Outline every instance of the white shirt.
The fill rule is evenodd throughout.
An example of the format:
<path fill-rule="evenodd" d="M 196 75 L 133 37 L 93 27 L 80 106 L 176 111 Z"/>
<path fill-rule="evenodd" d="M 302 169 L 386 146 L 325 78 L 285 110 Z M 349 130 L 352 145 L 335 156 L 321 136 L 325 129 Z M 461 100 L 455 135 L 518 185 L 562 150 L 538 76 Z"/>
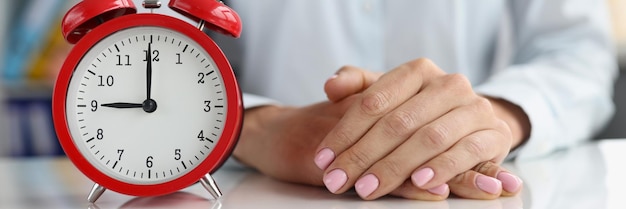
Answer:
<path fill-rule="evenodd" d="M 520 106 L 530 118 L 532 128 L 530 138 L 521 149 L 518 158 L 530 158 L 544 155 L 560 148 L 566 148 L 593 137 L 609 119 L 614 111 L 612 100 L 612 87 L 617 74 L 609 28 L 609 21 L 605 2 L 596 0 L 500 0 L 450 1 L 434 0 L 266 0 L 262 1 L 228 1 L 227 4 L 237 11 L 244 23 L 241 39 L 213 36 L 226 53 L 237 72 L 238 79 L 244 92 L 244 104 L 248 107 L 264 104 L 273 100 L 289 105 L 305 105 L 326 100 L 323 90 L 323 83 L 343 65 L 353 65 L 376 71 L 387 71 L 410 60 L 422 57 L 429 58 L 447 73 L 461 73 L 468 77 L 477 93 L 505 99 Z"/>

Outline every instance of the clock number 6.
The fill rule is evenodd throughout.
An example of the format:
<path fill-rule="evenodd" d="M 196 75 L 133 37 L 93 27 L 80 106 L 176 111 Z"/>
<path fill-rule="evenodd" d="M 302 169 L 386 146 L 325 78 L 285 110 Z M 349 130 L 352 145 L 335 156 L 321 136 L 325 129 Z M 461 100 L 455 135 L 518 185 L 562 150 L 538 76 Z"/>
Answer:
<path fill-rule="evenodd" d="M 153 164 L 153 158 L 152 156 L 148 156 L 146 161 L 146 165 L 148 168 L 152 168 Z"/>

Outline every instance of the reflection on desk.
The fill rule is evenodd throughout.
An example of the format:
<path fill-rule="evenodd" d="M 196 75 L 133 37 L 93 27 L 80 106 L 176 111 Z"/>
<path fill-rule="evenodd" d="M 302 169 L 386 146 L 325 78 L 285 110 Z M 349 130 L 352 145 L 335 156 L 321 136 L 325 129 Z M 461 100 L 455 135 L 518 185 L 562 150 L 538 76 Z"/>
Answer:
<path fill-rule="evenodd" d="M 250 170 L 232 166 L 225 166 L 213 175 L 225 195 L 218 201 L 211 199 L 207 191 L 198 184 L 176 193 L 155 197 L 134 197 L 108 191 L 94 204 L 89 204 L 86 200 L 87 194 L 93 183 L 83 175 L 66 158 L 24 158 L 18 159 L 0 158 L 0 208 L 138 208 L 201 208 L 224 209 L 235 208 L 239 209 L 254 208 L 329 208 L 338 209 L 347 208 L 372 209 L 401 208 L 582 208 L 626 208 L 626 202 L 621 194 L 621 187 L 626 186 L 626 169 L 620 161 L 626 157 L 626 139 L 594 142 L 567 150 L 561 151 L 542 159 L 524 162 L 506 163 L 506 167 L 521 176 L 526 186 L 520 195 L 487 201 L 452 198 L 445 201 L 419 201 L 390 197 L 386 197 L 373 201 L 362 201 L 354 191 L 339 195 L 331 194 L 321 187 L 312 187 L 280 182 Z"/>

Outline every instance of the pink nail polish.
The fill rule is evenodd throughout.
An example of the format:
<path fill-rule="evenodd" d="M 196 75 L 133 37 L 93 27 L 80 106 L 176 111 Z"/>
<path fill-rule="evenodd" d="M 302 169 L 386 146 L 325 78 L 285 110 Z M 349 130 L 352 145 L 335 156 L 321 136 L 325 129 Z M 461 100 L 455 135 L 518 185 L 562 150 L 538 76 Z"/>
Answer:
<path fill-rule="evenodd" d="M 497 179 L 501 181 L 503 189 L 508 192 L 514 192 L 518 191 L 522 183 L 521 179 L 520 179 L 516 176 L 510 173 L 503 171 L 499 173 L 498 172 Z"/>
<path fill-rule="evenodd" d="M 411 175 L 411 179 L 413 183 L 414 184 L 418 187 L 422 187 L 423 186 L 431 180 L 434 176 L 434 171 L 430 168 L 423 168 L 416 172 L 415 172 Z"/>
<path fill-rule="evenodd" d="M 338 76 L 338 74 L 335 74 L 333 75 L 326 80 L 329 81 L 337 78 Z"/>
<path fill-rule="evenodd" d="M 379 185 L 379 181 L 377 177 L 373 174 L 368 174 L 359 179 L 355 184 L 355 189 L 357 193 L 358 193 L 360 197 L 365 198 L 369 196 L 371 194 L 377 189 Z"/>
<path fill-rule="evenodd" d="M 316 166 L 322 170 L 325 170 L 330 164 L 333 160 L 334 160 L 335 156 L 334 152 L 328 148 L 325 148 L 319 151 L 314 159 Z"/>
<path fill-rule="evenodd" d="M 427 190 L 427 191 L 433 194 L 440 195 L 445 195 L 449 188 L 448 184 L 443 184 L 441 185 Z"/>
<path fill-rule="evenodd" d="M 325 185 L 330 192 L 334 193 L 338 191 L 347 181 L 347 175 L 343 170 L 339 169 L 335 169 L 326 175 L 323 180 Z"/>
<path fill-rule="evenodd" d="M 498 180 L 494 178 L 486 176 L 480 175 L 476 178 L 476 184 L 478 188 L 488 193 L 493 194 L 498 194 L 499 192 L 502 188 L 502 183 Z"/>

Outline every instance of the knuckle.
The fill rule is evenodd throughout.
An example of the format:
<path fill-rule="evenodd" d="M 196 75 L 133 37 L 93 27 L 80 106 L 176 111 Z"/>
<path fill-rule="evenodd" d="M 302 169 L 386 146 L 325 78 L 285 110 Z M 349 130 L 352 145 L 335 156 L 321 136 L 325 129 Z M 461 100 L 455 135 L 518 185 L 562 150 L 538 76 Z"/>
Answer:
<path fill-rule="evenodd" d="M 388 135 L 396 137 L 403 136 L 411 132 L 412 129 L 414 129 L 416 122 L 414 115 L 410 112 L 404 111 L 396 111 L 386 116 L 383 120 L 385 133 L 386 131 Z"/>
<path fill-rule="evenodd" d="M 403 177 L 407 175 L 409 171 L 405 169 L 402 168 L 405 168 L 401 165 L 400 161 L 394 160 L 385 160 L 380 162 L 386 177 L 392 177 L 394 178 L 399 177 Z"/>
<path fill-rule="evenodd" d="M 354 166 L 358 169 L 364 170 L 370 167 L 370 155 L 366 152 L 360 149 L 349 149 L 346 154 L 346 159 L 350 164 Z"/>
<path fill-rule="evenodd" d="M 464 94 L 473 93 L 472 87 L 470 82 L 468 78 L 465 76 L 461 74 L 457 73 L 452 73 L 454 74 L 449 74 L 445 75 L 442 79 L 443 84 L 443 88 L 449 91 L 460 93 Z"/>
<path fill-rule="evenodd" d="M 479 163 L 473 168 L 471 169 L 482 174 L 487 175 L 489 175 L 493 172 L 489 172 L 493 170 L 496 165 L 493 162 L 489 161 L 485 161 L 480 163 Z"/>
<path fill-rule="evenodd" d="M 348 146 L 353 143 L 352 142 L 350 131 L 348 128 L 342 125 L 338 124 L 335 129 L 331 132 L 332 134 L 331 136 L 335 138 L 332 141 L 332 143 L 342 147 L 347 146 Z"/>
<path fill-rule="evenodd" d="M 386 112 L 389 107 L 391 96 L 389 92 L 385 91 L 379 91 L 370 93 L 364 95 L 360 105 L 362 112 L 367 115 L 376 117 Z"/>
<path fill-rule="evenodd" d="M 480 138 L 471 136 L 466 139 L 465 144 L 466 149 L 470 155 L 471 156 L 475 156 L 480 159 L 482 159 L 483 158 L 479 156 L 482 156 L 488 153 L 489 153 L 488 145 L 481 140 Z"/>
<path fill-rule="evenodd" d="M 441 166 L 443 170 L 450 171 L 452 171 L 458 169 L 460 164 L 461 163 L 459 158 L 452 156 L 454 155 L 447 154 L 443 154 L 439 156 L 438 155 L 439 161 L 439 166 Z"/>
<path fill-rule="evenodd" d="M 424 145 L 430 148 L 438 150 L 444 147 L 448 134 L 448 130 L 443 126 L 438 126 L 430 125 L 422 128 L 423 138 L 424 141 L 425 139 Z"/>

